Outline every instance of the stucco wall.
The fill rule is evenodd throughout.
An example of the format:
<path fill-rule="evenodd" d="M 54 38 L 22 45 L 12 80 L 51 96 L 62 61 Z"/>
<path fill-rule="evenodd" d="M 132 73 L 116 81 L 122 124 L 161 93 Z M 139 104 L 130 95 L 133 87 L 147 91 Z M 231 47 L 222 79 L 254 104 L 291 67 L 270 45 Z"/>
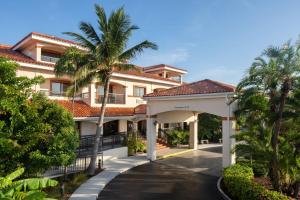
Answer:
<path fill-rule="evenodd" d="M 94 135 L 96 131 L 96 123 L 88 122 L 84 121 L 82 122 L 81 123 L 81 128 L 80 126 L 81 134 L 82 136 L 87 135 Z"/>
<path fill-rule="evenodd" d="M 124 158 L 128 157 L 128 147 L 122 147 L 118 148 L 112 149 L 104 151 L 103 152 L 103 159 L 104 161 L 120 158 Z"/>
<path fill-rule="evenodd" d="M 127 132 L 127 120 L 122 120 L 124 119 L 120 120 L 119 119 L 118 126 L 118 131 L 121 132 Z"/>

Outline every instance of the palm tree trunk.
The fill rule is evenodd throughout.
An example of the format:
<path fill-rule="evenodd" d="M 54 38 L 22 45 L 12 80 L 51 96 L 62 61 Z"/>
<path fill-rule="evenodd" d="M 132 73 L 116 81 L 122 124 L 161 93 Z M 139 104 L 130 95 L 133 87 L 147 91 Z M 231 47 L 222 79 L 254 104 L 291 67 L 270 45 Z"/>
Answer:
<path fill-rule="evenodd" d="M 286 99 L 290 89 L 290 86 L 289 81 L 285 81 L 283 85 L 281 94 L 280 99 L 280 104 L 278 112 L 278 116 L 275 123 L 274 134 L 272 135 L 271 146 L 272 144 L 273 153 L 271 161 L 271 172 L 272 184 L 275 190 L 280 191 L 280 177 L 278 156 L 279 150 L 279 136 L 281 129 L 282 117 L 285 105 Z"/>
<path fill-rule="evenodd" d="M 94 175 L 95 173 L 96 166 L 96 162 L 98 151 L 100 140 L 100 139 L 103 134 L 103 126 L 105 110 L 108 97 L 109 88 L 110 76 L 111 75 L 108 75 L 104 83 L 104 98 L 103 98 L 101 107 L 100 111 L 100 115 L 98 119 L 97 124 L 96 132 L 94 145 L 91 160 L 88 169 L 88 174 L 90 175 Z"/>
<path fill-rule="evenodd" d="M 72 102 L 72 113 L 74 117 L 74 105 L 75 101 L 76 89 L 76 79 L 75 77 L 74 84 L 74 88 Z"/>

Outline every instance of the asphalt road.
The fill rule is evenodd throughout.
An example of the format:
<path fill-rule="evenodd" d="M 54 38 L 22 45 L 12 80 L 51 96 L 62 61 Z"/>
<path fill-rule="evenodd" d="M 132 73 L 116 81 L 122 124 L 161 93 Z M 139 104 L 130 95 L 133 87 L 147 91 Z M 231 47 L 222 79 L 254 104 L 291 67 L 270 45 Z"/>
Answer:
<path fill-rule="evenodd" d="M 216 147 L 212 148 L 199 150 L 179 155 L 175 157 L 160 160 L 136 167 L 118 176 L 109 183 L 99 195 L 99 199 L 108 200 L 167 200 L 215 200 L 221 200 L 221 197 L 217 191 L 216 184 L 221 171 L 221 160 L 222 156 L 221 151 L 221 147 Z"/>

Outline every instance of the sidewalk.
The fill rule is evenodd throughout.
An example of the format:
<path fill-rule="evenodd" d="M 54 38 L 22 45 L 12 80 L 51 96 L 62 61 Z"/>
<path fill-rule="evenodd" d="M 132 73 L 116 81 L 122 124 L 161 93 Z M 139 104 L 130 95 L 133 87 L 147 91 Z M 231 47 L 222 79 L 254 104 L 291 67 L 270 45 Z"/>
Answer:
<path fill-rule="evenodd" d="M 74 192 L 70 198 L 70 200 L 95 200 L 97 199 L 99 194 L 110 181 L 118 175 L 132 168 L 149 162 L 146 158 L 146 154 L 135 156 L 134 156 L 122 159 L 116 159 L 104 162 L 104 171 L 93 177 L 88 180 L 83 184 Z"/>

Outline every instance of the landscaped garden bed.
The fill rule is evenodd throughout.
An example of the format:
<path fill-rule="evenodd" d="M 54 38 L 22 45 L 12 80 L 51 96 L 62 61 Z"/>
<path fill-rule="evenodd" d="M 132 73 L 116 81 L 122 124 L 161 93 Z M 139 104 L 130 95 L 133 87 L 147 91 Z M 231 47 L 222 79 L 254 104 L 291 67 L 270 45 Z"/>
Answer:
<path fill-rule="evenodd" d="M 221 189 L 225 192 L 227 196 L 234 200 L 246 200 L 244 199 L 251 200 L 287 200 L 292 199 L 287 196 L 281 193 L 274 191 L 265 185 L 267 182 L 267 186 L 270 186 L 269 182 L 263 178 L 254 178 L 254 174 L 252 168 L 247 166 L 237 164 L 225 169 L 224 174 L 223 180 L 221 184 Z"/>
<path fill-rule="evenodd" d="M 46 189 L 45 190 L 49 197 L 57 199 L 65 200 L 69 199 L 73 192 L 75 192 L 76 189 L 90 178 L 93 176 L 89 176 L 86 172 L 78 172 L 80 173 L 69 174 L 65 177 L 58 177 L 54 179 L 60 184 L 58 184 L 54 187 L 50 187 Z M 95 175 L 96 175 L 104 170 L 101 169 L 97 169 L 95 173 Z M 64 183 L 64 187 L 62 187 L 62 183 L 64 179 L 65 179 Z"/>

